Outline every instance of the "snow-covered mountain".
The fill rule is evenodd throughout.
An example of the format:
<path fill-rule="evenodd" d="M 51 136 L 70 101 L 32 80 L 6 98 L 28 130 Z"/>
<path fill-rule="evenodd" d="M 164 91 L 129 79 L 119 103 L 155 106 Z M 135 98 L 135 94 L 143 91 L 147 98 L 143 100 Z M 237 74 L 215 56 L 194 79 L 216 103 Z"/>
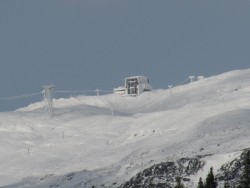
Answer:
<path fill-rule="evenodd" d="M 225 164 L 240 156 L 242 150 L 250 147 L 250 69 L 246 70 L 234 71 L 207 78 L 184 85 L 174 87 L 170 90 L 158 90 L 144 93 L 137 97 L 122 97 L 114 95 L 94 96 L 80 96 L 55 100 L 55 117 L 51 120 L 46 117 L 43 110 L 44 106 L 43 102 L 32 104 L 25 108 L 10 112 L 0 113 L 0 137 L 1 141 L 0 148 L 0 185 L 5 187 L 36 187 L 40 188 L 49 187 L 118 187 L 145 170 L 150 169 L 155 165 L 160 163 L 170 165 L 168 162 L 175 162 L 183 167 L 187 167 L 186 161 L 197 160 L 200 168 L 189 173 L 180 175 L 188 179 L 184 184 L 189 187 L 195 187 L 200 176 L 205 178 L 212 165 L 215 173 Z"/>

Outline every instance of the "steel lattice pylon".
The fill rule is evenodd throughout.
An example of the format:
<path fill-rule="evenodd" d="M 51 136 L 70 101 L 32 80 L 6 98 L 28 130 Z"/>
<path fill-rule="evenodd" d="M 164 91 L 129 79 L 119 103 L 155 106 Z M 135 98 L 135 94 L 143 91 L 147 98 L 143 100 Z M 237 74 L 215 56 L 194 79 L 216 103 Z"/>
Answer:
<path fill-rule="evenodd" d="M 43 92 L 44 96 L 45 108 L 46 113 L 48 114 L 49 118 L 52 118 L 54 114 L 54 108 L 53 99 L 54 87 L 55 89 L 54 85 L 46 85 L 42 88 L 44 88 Z"/>

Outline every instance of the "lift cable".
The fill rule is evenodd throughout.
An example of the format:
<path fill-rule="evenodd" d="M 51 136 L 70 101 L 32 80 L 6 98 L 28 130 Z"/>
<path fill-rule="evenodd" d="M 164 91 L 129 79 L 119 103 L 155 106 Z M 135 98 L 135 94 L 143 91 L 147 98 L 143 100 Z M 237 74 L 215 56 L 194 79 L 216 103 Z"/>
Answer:
<path fill-rule="evenodd" d="M 26 98 L 38 95 L 42 94 L 42 92 L 36 92 L 38 93 L 34 93 L 17 96 L 7 97 L 0 98 L 0 100 L 5 101 L 18 100 L 19 99 Z"/>
<path fill-rule="evenodd" d="M 97 90 L 86 90 L 72 91 L 65 91 L 60 90 L 56 91 L 53 92 L 57 93 L 85 93 L 92 92 L 96 92 Z M 99 88 L 98 91 L 103 92 L 110 92 L 110 93 L 114 91 L 106 90 L 100 90 Z"/>
<path fill-rule="evenodd" d="M 5 97 L 0 98 L 0 101 L 11 101 L 21 99 L 28 98 L 34 96 L 40 95 L 43 94 L 43 90 L 42 92 L 39 92 L 27 94 L 15 96 Z M 59 91 L 53 91 L 56 93 L 81 93 L 96 92 L 97 90 L 84 90 L 72 91 L 66 90 L 68 91 L 61 90 L 57 90 Z M 112 93 L 114 91 L 106 90 L 98 90 L 100 92 Z"/>
<path fill-rule="evenodd" d="M 56 93 L 80 93 L 89 92 L 93 92 L 96 90 L 85 90 L 83 91 L 53 91 Z"/>

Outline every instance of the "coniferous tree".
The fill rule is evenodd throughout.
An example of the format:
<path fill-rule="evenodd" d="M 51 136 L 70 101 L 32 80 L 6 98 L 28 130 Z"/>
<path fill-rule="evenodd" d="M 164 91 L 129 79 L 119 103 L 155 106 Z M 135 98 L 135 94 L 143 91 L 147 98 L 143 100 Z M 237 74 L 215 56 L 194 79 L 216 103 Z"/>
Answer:
<path fill-rule="evenodd" d="M 213 166 L 212 168 L 211 166 L 210 171 L 208 174 L 206 179 L 205 188 L 216 188 L 217 186 L 217 182 L 215 180 L 213 173 Z"/>
<path fill-rule="evenodd" d="M 173 188 L 184 188 L 184 186 L 181 182 L 181 178 L 180 177 L 176 177 L 176 186 Z"/>
<path fill-rule="evenodd" d="M 201 177 L 200 177 L 197 188 L 204 188 L 204 185 Z"/>
<path fill-rule="evenodd" d="M 250 188 L 250 150 L 249 150 L 245 153 L 244 157 L 243 166 L 243 171 L 241 176 L 240 179 L 238 188 Z"/>

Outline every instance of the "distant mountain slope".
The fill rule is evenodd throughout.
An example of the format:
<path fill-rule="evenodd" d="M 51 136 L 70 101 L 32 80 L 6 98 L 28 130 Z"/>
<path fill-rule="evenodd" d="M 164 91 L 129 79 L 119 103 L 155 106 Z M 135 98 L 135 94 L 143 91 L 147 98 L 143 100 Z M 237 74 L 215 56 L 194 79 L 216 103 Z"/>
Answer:
<path fill-rule="evenodd" d="M 250 147 L 250 69 L 234 71 L 175 87 L 171 90 L 160 90 L 144 93 L 137 97 L 121 97 L 113 95 L 97 96 L 80 96 L 55 100 L 55 117 L 50 121 L 44 114 L 42 101 L 13 112 L 0 113 L 0 129 L 1 149 L 0 159 L 5 162 L 0 164 L 0 181 L 0 185 L 10 187 L 90 187 L 94 185 L 98 187 L 117 187 L 134 177 L 145 169 L 149 169 L 155 164 L 175 162 L 181 159 L 197 159 L 200 155 L 204 164 L 201 168 L 185 176 L 190 180 L 185 183 L 191 187 L 200 176 L 205 177 L 210 167 L 214 165 L 215 173 L 224 164 L 233 160 L 238 157 L 243 149 Z"/>

